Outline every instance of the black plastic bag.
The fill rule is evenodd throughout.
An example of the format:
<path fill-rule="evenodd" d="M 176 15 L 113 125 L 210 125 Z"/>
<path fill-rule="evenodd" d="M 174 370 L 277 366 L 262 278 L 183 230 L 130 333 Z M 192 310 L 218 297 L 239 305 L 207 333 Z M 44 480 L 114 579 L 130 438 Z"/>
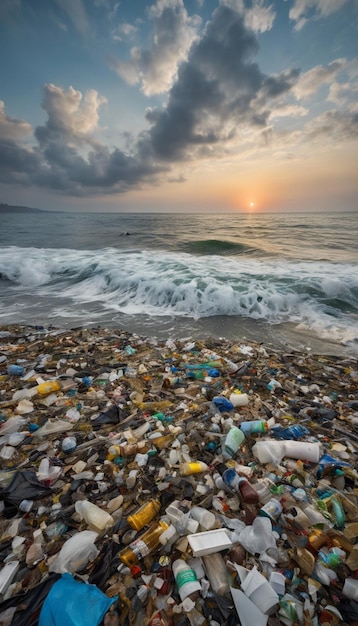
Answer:
<path fill-rule="evenodd" d="M 43 581 L 38 585 L 30 590 L 12 597 L 0 604 L 0 614 L 10 607 L 17 607 L 17 610 L 11 622 L 11 626 L 37 626 L 41 609 L 44 601 L 53 585 L 61 576 L 61 574 L 52 573 Z"/>
<path fill-rule="evenodd" d="M 103 425 L 108 424 L 117 424 L 121 422 L 128 414 L 122 409 L 115 405 L 113 405 L 105 412 L 99 415 L 92 423 L 93 429 L 96 430 L 100 429 Z"/>
<path fill-rule="evenodd" d="M 0 500 L 4 500 L 4 513 L 5 517 L 11 517 L 16 514 L 20 503 L 24 500 L 34 500 L 46 497 L 52 494 L 52 489 L 43 485 L 37 478 L 35 473 L 29 470 L 17 471 L 10 484 L 5 488 L 0 491 Z"/>

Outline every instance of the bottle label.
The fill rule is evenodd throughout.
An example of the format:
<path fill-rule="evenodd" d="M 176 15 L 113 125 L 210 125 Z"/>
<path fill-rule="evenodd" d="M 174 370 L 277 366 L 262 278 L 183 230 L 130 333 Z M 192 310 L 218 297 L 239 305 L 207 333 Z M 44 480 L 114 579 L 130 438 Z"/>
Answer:
<path fill-rule="evenodd" d="M 197 582 L 197 577 L 195 571 L 191 569 L 190 569 L 179 571 L 176 577 L 176 583 L 179 589 L 184 585 L 191 582 Z"/>
<path fill-rule="evenodd" d="M 143 540 L 139 539 L 137 539 L 130 544 L 130 547 L 136 556 L 138 560 L 142 559 L 150 553 L 150 550 L 148 546 Z"/>

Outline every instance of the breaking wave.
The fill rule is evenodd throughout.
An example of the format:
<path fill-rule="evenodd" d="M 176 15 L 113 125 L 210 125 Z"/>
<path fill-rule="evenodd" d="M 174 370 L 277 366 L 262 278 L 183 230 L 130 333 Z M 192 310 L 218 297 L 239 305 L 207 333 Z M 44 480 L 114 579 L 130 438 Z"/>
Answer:
<path fill-rule="evenodd" d="M 130 315 L 171 316 L 199 319 L 218 315 L 248 317 L 274 324 L 289 322 L 335 341 L 344 343 L 358 339 L 358 277 L 355 266 L 345 263 L 331 263 L 327 261 L 306 261 L 254 258 L 249 255 L 201 255 L 156 251 L 119 251 L 114 248 L 89 250 L 22 248 L 12 246 L 0 249 L 0 284 L 7 295 L 7 305 L 0 310 L 0 318 L 10 316 L 12 306 L 18 315 L 24 301 L 48 303 L 57 314 L 62 301 L 66 302 L 63 317 L 72 309 L 86 315 L 87 307 L 95 304 L 103 312 L 115 311 Z"/>

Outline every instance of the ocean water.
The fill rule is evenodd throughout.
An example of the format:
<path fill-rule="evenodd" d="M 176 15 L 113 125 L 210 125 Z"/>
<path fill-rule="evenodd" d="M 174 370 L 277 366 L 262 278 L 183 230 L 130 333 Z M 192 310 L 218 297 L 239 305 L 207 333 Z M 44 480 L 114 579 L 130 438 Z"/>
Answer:
<path fill-rule="evenodd" d="M 0 215 L 0 324 L 20 323 L 61 327 L 87 326 L 120 327 L 136 333 L 159 337 L 227 338 L 232 341 L 253 340 L 276 346 L 332 354 L 358 355 L 358 213 L 322 214 L 222 214 L 218 215 L 78 213 L 44 212 Z"/>

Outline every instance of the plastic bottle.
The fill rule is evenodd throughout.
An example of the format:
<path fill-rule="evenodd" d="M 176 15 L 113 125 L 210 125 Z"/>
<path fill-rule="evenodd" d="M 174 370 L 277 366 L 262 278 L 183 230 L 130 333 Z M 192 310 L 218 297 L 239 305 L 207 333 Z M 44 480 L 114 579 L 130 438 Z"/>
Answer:
<path fill-rule="evenodd" d="M 246 435 L 256 433 L 265 433 L 268 431 L 269 427 L 267 421 L 263 420 L 254 420 L 250 421 L 240 422 L 240 428 L 244 433 Z"/>
<path fill-rule="evenodd" d="M 195 506 L 190 509 L 190 515 L 194 520 L 198 521 L 200 526 L 205 530 L 211 530 L 214 526 L 216 522 L 216 518 L 214 514 L 203 507 Z"/>
<path fill-rule="evenodd" d="M 257 493 L 261 504 L 265 504 L 272 498 L 272 494 L 270 490 L 267 481 L 266 483 L 264 478 L 263 480 L 258 480 L 255 484 L 254 482 L 253 487 Z"/>
<path fill-rule="evenodd" d="M 268 517 L 270 519 L 274 522 L 276 522 L 280 516 L 283 510 L 281 503 L 275 498 L 271 498 L 259 511 L 259 515 L 264 517 Z"/>
<path fill-rule="evenodd" d="M 183 559 L 178 559 L 172 563 L 172 568 L 173 572 L 180 597 L 182 601 L 189 596 L 201 590 L 201 585 L 197 578 L 195 571 L 189 567 L 189 566 Z"/>
<path fill-rule="evenodd" d="M 57 380 L 50 380 L 39 384 L 36 388 L 39 395 L 46 395 L 51 393 L 52 392 L 59 391 L 61 388 L 60 382 Z"/>
<path fill-rule="evenodd" d="M 132 542 L 122 550 L 120 551 L 118 555 L 122 562 L 130 568 L 146 556 L 156 550 L 157 550 L 160 545 L 160 536 L 169 526 L 161 520 L 152 524 L 149 529 Z"/>
<path fill-rule="evenodd" d="M 75 503 L 75 509 L 78 514 L 85 520 L 90 527 L 100 532 L 110 527 L 115 523 L 111 515 L 94 504 L 86 500 L 80 500 Z"/>
<path fill-rule="evenodd" d="M 261 441 L 257 441 L 252 448 L 253 455 L 263 464 L 270 463 L 279 463 L 285 455 L 285 450 L 284 443 L 279 441 L 273 440 L 263 440 Z"/>
<path fill-rule="evenodd" d="M 7 369 L 7 371 L 8 375 L 15 376 L 22 376 L 22 375 L 24 372 L 25 371 L 23 366 L 18 365 L 14 364 L 10 364 Z"/>
<path fill-rule="evenodd" d="M 205 463 L 200 461 L 195 461 L 197 462 L 186 462 L 179 465 L 179 472 L 181 476 L 186 476 L 202 472 L 209 470 L 209 466 Z"/>
<path fill-rule="evenodd" d="M 221 554 L 219 552 L 207 555 L 201 557 L 204 563 L 205 570 L 211 586 L 214 593 L 216 593 L 221 596 L 222 596 L 229 592 L 228 574 L 225 562 Z"/>
<path fill-rule="evenodd" d="M 132 528 L 138 531 L 142 529 L 146 525 L 151 522 L 160 510 L 161 504 L 159 500 L 155 499 L 154 500 L 150 500 L 137 509 L 133 514 L 127 517 L 127 521 Z"/>
<path fill-rule="evenodd" d="M 232 426 L 227 434 L 222 447 L 222 455 L 226 458 L 232 458 L 236 454 L 238 450 L 245 438 L 244 433 L 240 429 L 235 426 Z"/>
<path fill-rule="evenodd" d="M 272 430 L 272 435 L 278 439 L 295 440 L 310 434 L 310 431 L 305 427 L 299 424 L 295 424 L 285 428 L 276 428 Z"/>
<path fill-rule="evenodd" d="M 258 493 L 247 479 L 243 477 L 239 477 L 239 481 L 238 485 L 239 489 L 239 492 L 244 503 L 249 504 L 257 504 L 259 501 Z"/>
<path fill-rule="evenodd" d="M 257 504 L 259 501 L 259 497 L 257 492 L 247 479 L 238 475 L 234 469 L 229 468 L 225 470 L 222 476 L 224 483 L 239 493 L 244 503 L 249 504 Z"/>
<path fill-rule="evenodd" d="M 152 442 L 154 446 L 160 450 L 164 449 L 172 443 L 175 437 L 176 436 L 172 433 L 159 437 L 155 437 L 150 440 Z"/>
<path fill-rule="evenodd" d="M 245 393 L 243 393 L 234 392 L 230 395 L 229 400 L 235 408 L 241 407 L 243 406 L 247 406 L 249 402 L 248 395 Z"/>

